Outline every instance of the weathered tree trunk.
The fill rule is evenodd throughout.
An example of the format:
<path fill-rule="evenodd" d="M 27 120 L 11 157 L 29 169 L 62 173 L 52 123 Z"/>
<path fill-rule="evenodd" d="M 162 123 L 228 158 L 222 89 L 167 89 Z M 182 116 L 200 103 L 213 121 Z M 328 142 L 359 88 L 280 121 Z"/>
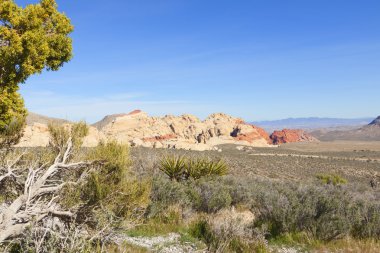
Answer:
<path fill-rule="evenodd" d="M 50 165 L 47 169 L 43 167 L 35 168 L 29 168 L 29 172 L 24 182 L 24 192 L 19 196 L 9 205 L 3 205 L 3 208 L 0 207 L 0 244 L 9 239 L 18 236 L 23 233 L 28 226 L 33 222 L 38 222 L 49 215 L 60 217 L 71 217 L 74 215 L 70 212 L 62 211 L 56 201 L 57 198 L 52 195 L 60 191 L 67 182 L 52 183 L 48 180 L 60 170 L 67 169 L 73 169 L 87 166 L 90 164 L 85 162 L 71 163 L 67 163 L 72 150 L 72 141 L 69 140 L 63 153 L 59 154 L 55 159 L 54 163 Z M 6 174 L 0 176 L 0 182 L 11 176 L 17 177 L 12 166 L 8 166 Z M 48 199 L 47 195 L 52 197 Z M 13 166 L 18 162 L 16 161 Z"/>

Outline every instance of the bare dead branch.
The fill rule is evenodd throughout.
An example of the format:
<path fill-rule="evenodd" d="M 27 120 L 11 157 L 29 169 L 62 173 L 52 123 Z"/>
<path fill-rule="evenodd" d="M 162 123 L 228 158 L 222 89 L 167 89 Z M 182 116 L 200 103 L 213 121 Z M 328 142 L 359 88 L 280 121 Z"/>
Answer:
<path fill-rule="evenodd" d="M 61 180 L 54 180 L 53 176 L 61 170 L 74 169 L 87 167 L 92 163 L 84 162 L 68 163 L 73 147 L 71 137 L 65 146 L 64 150 L 56 156 L 54 163 L 45 169 L 46 165 L 43 165 L 37 168 L 30 167 L 24 182 L 24 192 L 11 203 L 4 208 L 0 209 L 0 244 L 10 238 L 21 235 L 26 228 L 33 222 L 38 222 L 49 216 L 61 218 L 71 218 L 75 215 L 69 211 L 62 210 L 57 203 L 58 198 L 53 195 L 58 192 L 68 183 L 76 183 L 74 182 L 64 182 Z M 7 171 L 4 175 L 0 176 L 0 182 L 8 177 L 17 177 L 14 171 L 18 169 L 13 168 L 23 156 L 23 154 L 15 160 L 9 163 L 7 167 Z M 46 196 L 53 196 L 49 201 Z M 40 245 L 41 241 L 36 244 Z"/>

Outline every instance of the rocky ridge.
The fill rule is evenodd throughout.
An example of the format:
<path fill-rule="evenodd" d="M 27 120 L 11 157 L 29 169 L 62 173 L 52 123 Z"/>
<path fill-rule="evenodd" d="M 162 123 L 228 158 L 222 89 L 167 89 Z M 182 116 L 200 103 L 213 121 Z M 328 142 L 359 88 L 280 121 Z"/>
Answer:
<path fill-rule="evenodd" d="M 178 116 L 167 115 L 163 117 L 150 117 L 146 113 L 139 110 L 126 114 L 120 114 L 107 116 L 102 120 L 90 126 L 89 134 L 84 141 L 84 146 L 94 146 L 103 140 L 114 139 L 122 143 L 127 143 L 133 146 L 139 146 L 161 148 L 173 148 L 199 150 L 209 150 L 216 149 L 216 146 L 222 144 L 235 144 L 251 146 L 271 146 L 272 143 L 268 135 L 263 129 L 245 122 L 241 119 L 237 118 L 221 113 L 212 114 L 203 121 L 192 115 L 186 114 Z M 25 130 L 24 136 L 18 146 L 26 147 L 47 146 L 49 142 L 48 122 L 30 122 Z M 65 122 L 63 123 L 68 125 L 71 123 Z"/>

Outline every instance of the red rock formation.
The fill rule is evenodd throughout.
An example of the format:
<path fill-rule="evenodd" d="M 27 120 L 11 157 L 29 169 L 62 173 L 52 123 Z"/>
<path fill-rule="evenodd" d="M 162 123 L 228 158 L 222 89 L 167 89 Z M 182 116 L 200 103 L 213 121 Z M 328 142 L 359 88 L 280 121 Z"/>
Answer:
<path fill-rule="evenodd" d="M 235 140 L 240 141 L 247 141 L 247 142 L 251 143 L 260 139 L 264 138 L 267 142 L 268 144 L 272 144 L 272 142 L 269 136 L 264 129 L 244 122 L 242 124 L 237 126 L 234 130 L 231 135 Z"/>
<path fill-rule="evenodd" d="M 255 132 L 250 132 L 252 133 L 240 134 L 233 138 L 237 141 L 246 141 L 250 143 L 251 143 L 257 140 L 261 139 L 261 136 Z"/>
<path fill-rule="evenodd" d="M 268 133 L 262 128 L 252 125 L 253 128 L 256 129 L 263 139 L 264 138 L 266 141 L 267 139 L 268 144 L 272 144 L 272 141 Z"/>
<path fill-rule="evenodd" d="M 301 142 L 318 141 L 318 140 L 303 130 L 297 129 L 284 129 L 280 131 L 274 131 L 270 137 L 271 141 L 272 139 L 273 144 L 278 145 L 278 144 L 296 142 Z"/>
<path fill-rule="evenodd" d="M 142 140 L 145 142 L 155 142 L 159 141 L 159 142 L 172 139 L 176 139 L 177 137 L 177 135 L 173 134 L 167 134 L 165 135 L 158 136 L 143 138 Z"/>
<path fill-rule="evenodd" d="M 133 115 L 143 112 L 140 110 L 135 110 L 133 111 L 132 111 L 126 115 Z"/>

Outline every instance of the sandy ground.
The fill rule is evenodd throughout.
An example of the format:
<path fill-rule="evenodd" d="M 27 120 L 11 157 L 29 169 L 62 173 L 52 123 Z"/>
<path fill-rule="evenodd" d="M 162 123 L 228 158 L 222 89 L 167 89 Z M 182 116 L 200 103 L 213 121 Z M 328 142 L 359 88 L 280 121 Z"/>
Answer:
<path fill-rule="evenodd" d="M 367 142 L 359 141 L 334 141 L 330 142 L 314 142 L 310 143 L 306 142 L 304 143 L 294 143 L 284 144 L 279 147 L 281 149 L 286 149 L 298 151 L 318 152 L 345 151 L 354 151 L 354 150 L 358 151 L 363 150 L 376 151 L 380 152 L 380 141 Z"/>

